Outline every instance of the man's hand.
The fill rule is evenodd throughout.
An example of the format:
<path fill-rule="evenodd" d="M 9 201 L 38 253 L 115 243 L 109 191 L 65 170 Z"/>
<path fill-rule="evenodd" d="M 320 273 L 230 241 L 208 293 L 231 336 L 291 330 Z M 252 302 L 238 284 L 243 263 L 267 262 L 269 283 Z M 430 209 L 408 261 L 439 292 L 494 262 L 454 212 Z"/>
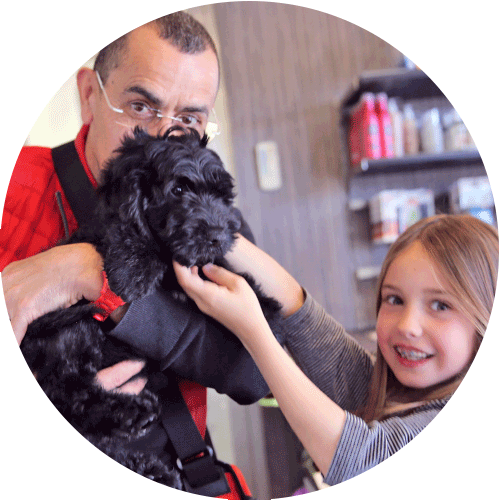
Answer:
<path fill-rule="evenodd" d="M 58 246 L 29 258 L 9 264 L 2 272 L 2 281 L 8 314 L 17 340 L 20 345 L 26 331 L 27 327 L 31 322 L 45 314 L 56 309 L 71 306 L 83 298 L 92 301 L 96 300 L 99 296 L 103 282 L 102 277 L 102 258 L 92 245 L 84 242 L 70 245 Z"/>
<path fill-rule="evenodd" d="M 104 389 L 108 391 L 133 394 L 139 394 L 144 388 L 147 382 L 147 378 L 143 377 L 139 377 L 130 382 L 127 381 L 142 370 L 145 364 L 144 361 L 136 360 L 138 361 L 127 360 L 104 369 L 98 372 L 96 378 L 97 383 Z"/>

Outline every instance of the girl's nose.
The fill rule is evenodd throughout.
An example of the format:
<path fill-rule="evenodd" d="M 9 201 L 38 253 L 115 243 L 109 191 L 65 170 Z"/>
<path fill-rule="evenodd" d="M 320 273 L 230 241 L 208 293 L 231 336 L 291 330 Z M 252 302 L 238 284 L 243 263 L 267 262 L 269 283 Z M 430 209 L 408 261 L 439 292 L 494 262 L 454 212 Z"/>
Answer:
<path fill-rule="evenodd" d="M 399 318 L 398 324 L 398 328 L 400 332 L 404 335 L 408 337 L 419 337 L 423 334 L 422 321 L 422 316 L 417 307 L 409 305 L 404 307 Z"/>

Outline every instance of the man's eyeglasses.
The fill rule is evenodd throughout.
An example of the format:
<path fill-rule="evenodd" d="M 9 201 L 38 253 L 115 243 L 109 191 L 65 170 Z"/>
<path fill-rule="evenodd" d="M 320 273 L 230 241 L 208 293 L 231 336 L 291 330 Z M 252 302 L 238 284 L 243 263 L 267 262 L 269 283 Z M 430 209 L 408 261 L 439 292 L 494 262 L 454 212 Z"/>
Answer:
<path fill-rule="evenodd" d="M 214 109 L 210 110 L 214 118 L 214 121 L 208 121 L 204 131 L 202 128 L 202 118 L 195 113 L 182 113 L 177 116 L 168 116 L 163 114 L 160 110 L 152 108 L 143 101 L 133 101 L 126 104 L 123 109 L 114 107 L 111 103 L 105 90 L 99 73 L 96 70 L 96 76 L 108 107 L 113 111 L 128 116 L 135 124 L 142 123 L 145 125 L 149 125 L 158 120 L 159 121 L 163 118 L 169 119 L 181 126 L 187 128 L 192 128 L 196 130 L 201 134 L 206 134 L 209 142 L 215 138 L 220 132 L 219 126 L 216 114 Z"/>

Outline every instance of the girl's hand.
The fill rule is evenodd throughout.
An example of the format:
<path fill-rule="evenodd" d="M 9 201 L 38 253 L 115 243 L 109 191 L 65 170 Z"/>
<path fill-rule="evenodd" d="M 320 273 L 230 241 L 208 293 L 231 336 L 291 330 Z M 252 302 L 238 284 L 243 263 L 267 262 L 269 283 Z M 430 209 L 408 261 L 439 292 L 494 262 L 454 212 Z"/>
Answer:
<path fill-rule="evenodd" d="M 277 400 L 283 413 L 294 431 L 324 475 L 326 475 L 341 437 L 347 414 L 323 393 L 309 380 L 275 339 L 264 317 L 256 296 L 248 284 L 243 278 L 217 266 L 205 266 L 203 270 L 206 276 L 214 282 L 204 281 L 199 277 L 197 268 L 186 269 L 174 261 L 174 269 L 179 283 L 203 312 L 213 317 L 237 335 L 250 353 Z"/>
<path fill-rule="evenodd" d="M 190 298 L 193 299 L 202 312 L 214 318 L 238 336 L 243 342 L 263 325 L 267 325 L 261 307 L 255 294 L 245 279 L 221 267 L 210 264 L 203 267 L 203 272 L 211 281 L 203 280 L 198 274 L 198 267 L 189 269 L 173 261 L 174 269 L 178 282 Z"/>

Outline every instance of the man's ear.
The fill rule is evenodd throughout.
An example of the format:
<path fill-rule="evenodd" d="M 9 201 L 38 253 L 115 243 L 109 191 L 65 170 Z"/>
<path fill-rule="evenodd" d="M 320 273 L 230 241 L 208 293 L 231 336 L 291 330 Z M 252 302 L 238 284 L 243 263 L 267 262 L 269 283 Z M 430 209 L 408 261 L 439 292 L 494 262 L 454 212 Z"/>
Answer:
<path fill-rule="evenodd" d="M 76 76 L 81 108 L 81 116 L 83 123 L 87 125 L 92 122 L 95 110 L 97 94 L 99 92 L 97 79 L 93 70 L 83 66 L 78 72 Z"/>

